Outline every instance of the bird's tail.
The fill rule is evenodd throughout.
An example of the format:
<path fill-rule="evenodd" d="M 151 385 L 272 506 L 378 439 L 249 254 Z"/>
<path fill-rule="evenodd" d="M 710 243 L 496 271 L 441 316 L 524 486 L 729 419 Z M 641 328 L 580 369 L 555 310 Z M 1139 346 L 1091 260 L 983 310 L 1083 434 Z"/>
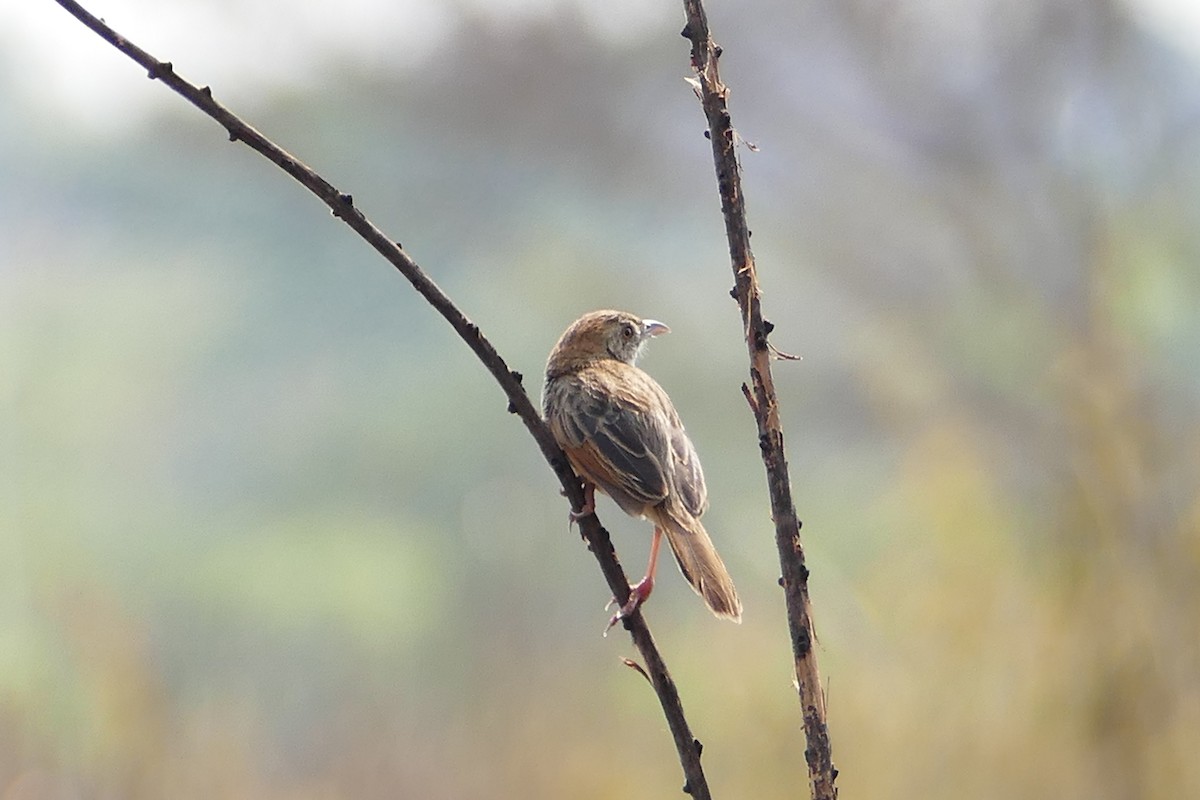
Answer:
<path fill-rule="evenodd" d="M 679 569 L 695 590 L 704 600 L 715 616 L 741 623 L 742 606 L 732 579 L 701 522 L 693 517 L 682 522 L 673 515 L 662 513 L 656 521 L 665 532 Z"/>

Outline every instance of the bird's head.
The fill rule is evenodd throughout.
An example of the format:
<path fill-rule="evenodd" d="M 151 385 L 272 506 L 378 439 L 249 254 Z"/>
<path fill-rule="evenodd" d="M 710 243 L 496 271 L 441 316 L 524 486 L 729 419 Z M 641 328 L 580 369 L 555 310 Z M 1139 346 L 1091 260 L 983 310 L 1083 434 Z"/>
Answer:
<path fill-rule="evenodd" d="M 590 362 L 609 358 L 633 365 L 648 339 L 669 332 L 669 327 L 655 320 L 642 319 L 630 313 L 610 310 L 600 310 L 586 313 L 567 328 L 552 351 L 547 364 L 547 376 L 552 376 L 570 371 Z"/>

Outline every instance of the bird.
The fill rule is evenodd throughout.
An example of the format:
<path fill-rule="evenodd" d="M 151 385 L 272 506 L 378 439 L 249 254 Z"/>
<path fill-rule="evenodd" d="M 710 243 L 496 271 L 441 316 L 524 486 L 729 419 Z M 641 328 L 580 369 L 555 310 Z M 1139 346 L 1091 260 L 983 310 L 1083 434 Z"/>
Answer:
<path fill-rule="evenodd" d="M 583 483 L 585 502 L 580 512 L 569 512 L 572 522 L 595 512 L 595 490 L 608 494 L 629 516 L 646 519 L 655 525 L 644 579 L 630 588 L 629 600 L 613 615 L 608 627 L 631 615 L 652 593 L 661 540 L 665 535 L 680 571 L 716 617 L 741 622 L 742 605 L 730 575 L 700 519 L 708 507 L 707 490 L 700 460 L 666 391 L 635 363 L 649 339 L 670 332 L 666 324 L 613 309 L 586 313 L 565 330 L 548 356 L 542 397 L 543 413 L 549 429 Z"/>

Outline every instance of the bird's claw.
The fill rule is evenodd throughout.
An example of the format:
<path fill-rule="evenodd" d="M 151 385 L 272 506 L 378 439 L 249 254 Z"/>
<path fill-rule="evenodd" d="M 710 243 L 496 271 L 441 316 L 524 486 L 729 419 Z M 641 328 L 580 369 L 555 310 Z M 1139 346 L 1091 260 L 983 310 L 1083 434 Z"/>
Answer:
<path fill-rule="evenodd" d="M 605 638 L 611 629 L 620 621 L 631 616 L 650 595 L 654 585 L 652 578 L 643 578 L 638 584 L 630 587 L 629 598 L 610 619 L 604 631 Z M 618 600 L 614 597 L 605 605 L 605 610 L 617 604 Z"/>
<path fill-rule="evenodd" d="M 595 511 L 595 499 L 594 494 L 595 488 L 593 484 L 586 482 L 583 485 L 584 502 L 580 510 L 577 512 L 572 509 L 568 511 L 569 527 L 577 523 L 583 518 L 590 515 L 594 515 Z"/>
<path fill-rule="evenodd" d="M 578 512 L 571 509 L 568 513 L 569 525 L 573 525 L 577 523 L 583 518 L 595 514 L 595 507 L 593 503 L 592 505 L 586 506 Z"/>

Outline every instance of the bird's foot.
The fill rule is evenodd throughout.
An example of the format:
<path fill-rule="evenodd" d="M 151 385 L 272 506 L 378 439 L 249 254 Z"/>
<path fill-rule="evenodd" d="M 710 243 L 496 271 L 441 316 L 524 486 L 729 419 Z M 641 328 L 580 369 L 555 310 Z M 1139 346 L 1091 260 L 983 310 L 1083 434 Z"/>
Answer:
<path fill-rule="evenodd" d="M 578 523 L 580 519 L 594 514 L 595 510 L 594 502 L 589 504 L 585 504 L 583 508 L 579 511 L 569 510 L 568 515 L 570 525 Z"/>
<path fill-rule="evenodd" d="M 630 587 L 629 598 L 626 603 L 619 608 L 616 614 L 612 616 L 604 632 L 605 637 L 619 621 L 632 615 L 636 609 L 650 597 L 654 587 L 654 580 L 652 576 L 647 576 L 638 583 Z M 617 600 L 613 598 L 609 602 L 606 609 L 616 604 Z"/>
<path fill-rule="evenodd" d="M 579 512 L 572 510 L 568 511 L 569 526 L 576 524 L 581 519 L 595 513 L 595 488 L 593 484 L 585 483 L 583 488 L 584 498 L 584 503 Z"/>

